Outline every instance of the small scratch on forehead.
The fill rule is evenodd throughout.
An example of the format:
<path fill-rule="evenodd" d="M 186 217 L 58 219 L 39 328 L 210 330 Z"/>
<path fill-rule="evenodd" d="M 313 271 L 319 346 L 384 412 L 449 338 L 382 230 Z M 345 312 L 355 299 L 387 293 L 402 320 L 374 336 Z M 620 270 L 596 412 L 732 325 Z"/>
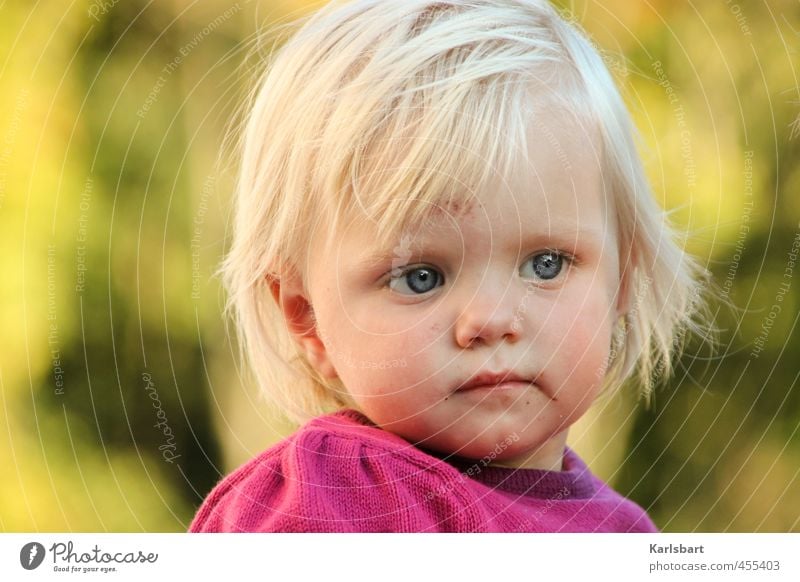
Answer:
<path fill-rule="evenodd" d="M 476 204 L 480 204 L 473 198 L 467 199 L 453 199 L 442 205 L 437 205 L 431 210 L 430 215 L 432 217 L 441 217 L 442 214 L 449 216 L 453 218 L 457 218 L 461 216 L 470 214 L 474 209 Z"/>

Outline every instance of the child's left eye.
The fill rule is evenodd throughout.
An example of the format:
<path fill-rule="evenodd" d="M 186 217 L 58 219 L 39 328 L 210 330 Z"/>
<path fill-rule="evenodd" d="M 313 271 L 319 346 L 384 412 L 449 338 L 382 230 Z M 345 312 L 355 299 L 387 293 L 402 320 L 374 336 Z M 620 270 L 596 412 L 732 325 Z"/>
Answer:
<path fill-rule="evenodd" d="M 556 278 L 561 272 L 563 268 L 565 260 L 569 261 L 569 257 L 559 251 L 547 250 L 549 251 L 539 253 L 527 259 L 521 268 L 521 276 L 537 278 L 543 280 L 551 280 Z"/>

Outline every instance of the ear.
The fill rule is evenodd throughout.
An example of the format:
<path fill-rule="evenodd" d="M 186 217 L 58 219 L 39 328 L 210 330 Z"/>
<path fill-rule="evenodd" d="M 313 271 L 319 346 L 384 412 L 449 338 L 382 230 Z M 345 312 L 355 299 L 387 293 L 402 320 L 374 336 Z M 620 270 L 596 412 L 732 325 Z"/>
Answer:
<path fill-rule="evenodd" d="M 312 305 L 300 277 L 294 269 L 282 272 L 280 276 L 267 273 L 266 278 L 272 295 L 285 321 L 288 330 L 293 338 L 297 343 L 309 362 L 319 374 L 325 378 L 332 379 L 338 377 L 323 341 L 320 337 Z"/>

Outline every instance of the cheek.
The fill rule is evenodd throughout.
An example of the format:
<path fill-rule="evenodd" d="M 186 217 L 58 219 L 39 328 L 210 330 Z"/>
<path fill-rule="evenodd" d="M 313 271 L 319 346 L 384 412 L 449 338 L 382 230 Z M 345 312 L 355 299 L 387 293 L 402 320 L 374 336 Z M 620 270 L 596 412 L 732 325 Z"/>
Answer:
<path fill-rule="evenodd" d="M 366 350 L 379 352 L 392 358 L 404 357 L 422 361 L 442 340 L 441 333 L 442 326 L 436 311 L 425 310 L 419 305 L 384 305 L 354 313 L 350 320 L 356 323 L 361 334 L 357 342 Z"/>
<path fill-rule="evenodd" d="M 549 315 L 546 332 L 550 349 L 547 357 L 551 363 L 563 362 L 575 380 L 580 376 L 582 382 L 588 382 L 587 374 L 597 376 L 610 352 L 612 316 L 608 299 L 603 293 L 582 293 L 559 302 L 558 307 L 553 307 Z"/>
<path fill-rule="evenodd" d="M 566 424 L 570 425 L 584 415 L 596 398 L 601 388 L 607 358 L 610 351 L 610 331 L 605 314 L 608 302 L 587 300 L 581 306 L 582 296 L 572 302 L 568 301 L 553 310 L 546 329 L 541 330 L 547 335 L 545 358 L 545 377 L 552 392 L 558 400 L 553 409 Z M 533 347 L 545 348 L 537 340 Z"/>
<path fill-rule="evenodd" d="M 382 316 L 361 318 L 341 312 L 328 322 L 326 328 L 334 331 L 327 333 L 328 353 L 343 383 L 353 395 L 363 394 L 382 396 L 387 400 L 403 399 L 408 394 L 415 391 L 411 386 L 423 386 L 443 364 L 437 363 L 437 345 L 441 340 L 441 326 L 427 321 L 413 323 L 409 317 L 393 317 L 391 313 L 386 313 Z"/>

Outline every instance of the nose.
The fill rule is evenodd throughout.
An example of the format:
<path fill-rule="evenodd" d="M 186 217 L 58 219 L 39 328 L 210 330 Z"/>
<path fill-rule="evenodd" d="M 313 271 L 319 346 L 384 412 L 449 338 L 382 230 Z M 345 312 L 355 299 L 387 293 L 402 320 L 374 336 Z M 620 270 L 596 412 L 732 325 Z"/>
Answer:
<path fill-rule="evenodd" d="M 455 327 L 455 338 L 458 345 L 463 348 L 473 347 L 479 344 L 493 344 L 502 340 L 514 342 L 519 339 L 523 319 L 522 314 L 523 306 L 518 294 L 514 292 L 512 281 L 484 284 L 473 292 L 466 306 L 458 316 Z"/>

